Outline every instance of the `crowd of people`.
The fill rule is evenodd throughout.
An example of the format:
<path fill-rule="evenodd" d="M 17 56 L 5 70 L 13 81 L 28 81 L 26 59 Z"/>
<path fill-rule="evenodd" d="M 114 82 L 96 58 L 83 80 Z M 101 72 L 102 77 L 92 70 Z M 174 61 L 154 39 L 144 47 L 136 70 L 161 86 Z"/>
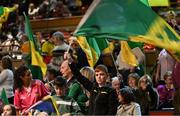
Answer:
<path fill-rule="evenodd" d="M 29 56 L 29 48 L 28 39 L 26 35 L 22 45 L 23 60 L 23 64 L 15 69 L 12 63 L 12 58 L 9 56 L 3 56 L 2 61 L 2 69 L 0 75 L 0 90 L 5 89 L 10 105 L 5 105 L 2 114 L 4 115 L 9 112 L 5 109 L 10 108 L 12 110 L 16 109 L 16 114 L 18 115 L 22 114 L 24 115 L 28 114 L 29 108 L 48 95 L 53 97 L 56 102 L 57 108 L 61 115 L 107 115 L 148 115 L 150 111 L 167 109 L 167 108 L 171 109 L 175 107 L 176 114 L 179 114 L 178 105 L 178 91 L 176 94 L 176 89 L 178 90 L 179 81 L 177 80 L 178 76 L 178 63 L 173 58 L 168 60 L 168 53 L 162 55 L 163 50 L 160 52 L 158 60 L 158 65 L 164 65 L 166 62 L 166 66 L 161 67 L 161 70 L 157 67 L 157 73 L 154 78 L 154 82 L 152 76 L 144 73 L 141 77 L 136 70 L 131 70 L 125 73 L 119 71 L 115 72 L 106 66 L 106 62 L 103 62 L 103 56 L 94 68 L 89 67 L 86 55 L 75 40 L 71 40 L 69 45 L 62 32 L 57 31 L 52 33 L 49 39 L 44 42 L 40 43 L 42 55 L 47 65 L 47 70 L 46 75 L 40 81 L 38 76 L 32 73 L 28 64 Z M 38 111 L 42 113 L 42 112 L 53 115 L 55 112 Z M 167 68 L 173 61 L 171 68 Z M 136 69 L 139 67 L 131 67 L 131 69 Z M 79 56 L 82 60 L 77 60 Z M 26 47 L 23 47 L 24 43 Z M 174 77 L 176 81 L 173 81 Z M 14 111 L 10 112 L 14 114 Z M 161 77 L 162 72 L 163 76 Z M 165 59 L 161 61 L 165 57 Z"/>
<path fill-rule="evenodd" d="M 157 68 L 154 75 L 146 74 L 143 68 L 145 56 L 143 53 L 143 48 L 136 47 L 132 50 L 138 60 L 139 64 L 138 66 L 131 66 L 122 61 L 120 55 L 120 45 L 119 41 L 109 40 L 110 43 L 108 48 L 103 53 L 94 67 L 90 67 L 85 53 L 81 48 L 77 41 L 65 38 L 64 33 L 59 31 L 51 31 L 46 39 L 41 32 L 37 32 L 34 37 L 37 39 L 36 43 L 42 53 L 43 59 L 47 66 L 46 76 L 39 77 L 38 72 L 33 72 L 30 65 L 31 59 L 30 49 L 28 37 L 24 32 L 23 23 L 21 22 L 18 29 L 19 34 L 18 36 L 20 43 L 20 49 L 22 53 L 22 64 L 16 68 L 13 64 L 12 56 L 7 55 L 3 56 L 1 62 L 2 62 L 0 76 L 0 97 L 5 89 L 9 104 L 0 104 L 0 114 L 4 116 L 11 115 L 28 115 L 33 113 L 33 115 L 57 115 L 57 112 L 53 111 L 40 110 L 32 111 L 34 107 L 31 107 L 47 96 L 51 96 L 55 102 L 55 106 L 60 114 L 65 116 L 74 115 L 149 115 L 150 111 L 159 110 L 170 110 L 174 111 L 174 114 L 180 114 L 180 102 L 179 98 L 180 94 L 180 81 L 179 79 L 180 73 L 179 69 L 180 65 L 165 49 L 161 49 L 156 63 Z M 46 18 L 50 16 L 56 17 L 57 16 L 71 16 L 74 14 L 70 10 L 74 11 L 78 8 L 70 5 L 73 5 L 67 1 L 69 0 L 64 1 L 58 0 L 43 0 L 41 5 L 35 7 L 34 3 L 30 3 L 27 11 L 31 18 Z M 106 60 L 105 57 L 111 59 Z M 28 1 L 24 0 L 25 4 Z M 43 14 L 37 14 L 41 12 Z"/>

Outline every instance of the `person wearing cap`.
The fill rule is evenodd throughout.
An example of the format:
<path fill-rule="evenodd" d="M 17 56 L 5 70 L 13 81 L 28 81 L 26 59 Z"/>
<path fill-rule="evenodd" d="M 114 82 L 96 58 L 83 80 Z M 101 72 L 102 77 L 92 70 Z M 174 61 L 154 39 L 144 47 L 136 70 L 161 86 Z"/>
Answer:
<path fill-rule="evenodd" d="M 72 98 L 66 95 L 66 92 L 68 88 L 67 87 L 67 83 L 66 79 L 62 78 L 64 77 L 59 76 L 58 75 L 54 81 L 54 84 L 56 95 L 53 96 L 53 97 L 55 100 L 57 104 L 58 109 L 61 115 L 68 115 L 66 114 L 73 115 L 78 115 L 82 114 L 81 111 L 81 110 L 77 102 Z"/>
<path fill-rule="evenodd" d="M 58 32 L 53 33 L 52 38 L 53 38 L 53 42 L 55 45 L 55 46 L 52 51 L 53 57 L 50 64 L 53 65 L 51 66 L 58 70 L 59 69 L 59 65 L 61 64 L 64 59 L 63 58 L 64 52 L 66 52 L 70 47 L 69 45 L 65 43 L 64 38 L 64 34 L 62 32 L 56 31 Z"/>
<path fill-rule="evenodd" d="M 86 89 L 90 92 L 89 105 L 88 111 L 88 115 L 115 115 L 117 111 L 117 108 L 118 104 L 116 91 L 110 87 L 109 86 L 106 82 L 109 76 L 108 75 L 108 70 L 106 66 L 101 64 L 97 66 L 96 65 L 95 72 L 95 76 L 96 82 L 94 83 L 90 81 L 90 80 L 83 76 L 81 74 L 73 62 L 70 61 L 70 58 L 68 58 L 69 60 L 69 65 L 71 69 L 74 73 L 76 78 L 83 86 Z M 68 57 L 68 55 L 65 55 L 65 57 Z"/>

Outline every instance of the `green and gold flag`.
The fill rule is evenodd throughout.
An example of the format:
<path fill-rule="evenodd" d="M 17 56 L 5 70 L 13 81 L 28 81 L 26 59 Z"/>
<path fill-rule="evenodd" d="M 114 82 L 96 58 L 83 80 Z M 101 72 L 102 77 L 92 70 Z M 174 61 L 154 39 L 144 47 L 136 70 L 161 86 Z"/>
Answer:
<path fill-rule="evenodd" d="M 130 41 L 137 42 L 141 42 L 149 44 L 166 49 L 176 56 L 180 53 L 180 38 L 173 28 L 168 25 L 165 20 L 164 20 L 159 16 L 148 6 L 144 4 L 139 0 L 94 0 L 94 1 L 83 18 L 82 19 L 75 32 L 75 35 L 78 36 L 92 37 L 96 39 L 109 38 L 113 39 Z"/>
<path fill-rule="evenodd" d="M 33 74 L 35 74 L 32 76 L 37 75 L 37 77 L 34 77 L 42 80 L 42 77 L 45 76 L 47 68 L 47 66 L 43 60 L 43 59 L 40 53 L 39 48 L 37 44 L 37 40 L 35 40 L 35 37 L 34 39 L 30 23 L 28 17 L 25 15 L 24 14 L 25 18 L 25 30 L 29 40 L 30 45 L 30 49 L 31 61 L 30 68 Z M 41 69 L 41 71 L 38 70 Z"/>

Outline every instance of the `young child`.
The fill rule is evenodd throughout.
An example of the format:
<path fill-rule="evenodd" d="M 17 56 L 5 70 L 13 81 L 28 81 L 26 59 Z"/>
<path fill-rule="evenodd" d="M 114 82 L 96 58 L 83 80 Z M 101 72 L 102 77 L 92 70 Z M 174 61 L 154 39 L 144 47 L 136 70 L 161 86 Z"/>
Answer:
<path fill-rule="evenodd" d="M 74 99 L 67 96 L 66 95 L 67 86 L 66 85 L 66 81 L 63 77 L 59 76 L 58 75 L 54 81 L 56 95 L 53 96 L 54 100 L 55 99 L 58 106 L 58 109 L 61 115 L 69 114 L 70 113 L 72 115 L 78 115 L 82 114 L 79 106 L 75 100 Z"/>

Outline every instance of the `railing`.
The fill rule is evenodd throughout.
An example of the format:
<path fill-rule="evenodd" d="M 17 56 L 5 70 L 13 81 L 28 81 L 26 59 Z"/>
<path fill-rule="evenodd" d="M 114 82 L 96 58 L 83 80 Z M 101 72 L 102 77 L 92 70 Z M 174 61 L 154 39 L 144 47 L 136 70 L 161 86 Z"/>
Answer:
<path fill-rule="evenodd" d="M 75 29 L 79 23 L 82 17 L 83 16 L 71 16 L 73 17 L 68 17 L 56 18 L 40 19 L 31 20 L 31 24 L 33 32 L 34 31 L 47 31 L 56 30 L 67 31 L 71 31 L 75 30 Z"/>

